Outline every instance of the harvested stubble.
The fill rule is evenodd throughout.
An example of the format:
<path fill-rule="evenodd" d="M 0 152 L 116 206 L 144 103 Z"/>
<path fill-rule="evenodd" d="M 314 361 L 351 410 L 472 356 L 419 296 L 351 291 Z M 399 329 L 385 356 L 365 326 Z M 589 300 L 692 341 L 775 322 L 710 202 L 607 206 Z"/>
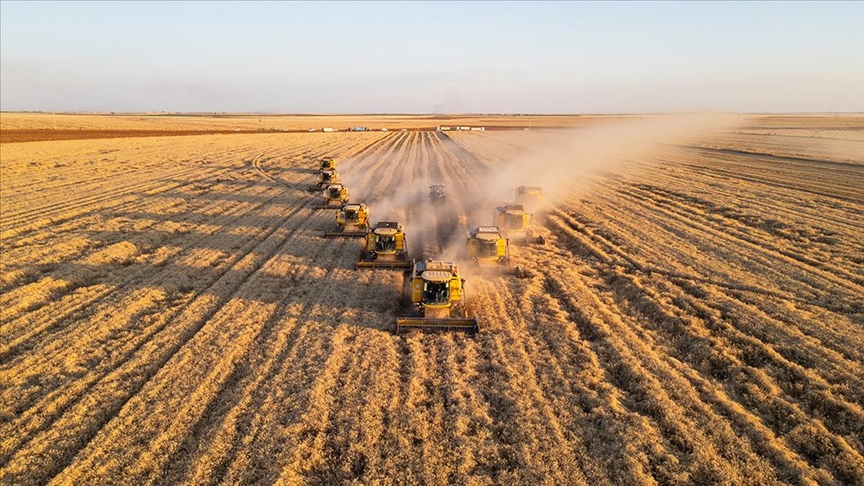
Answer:
<path fill-rule="evenodd" d="M 436 231 L 409 231 L 411 250 L 431 254 L 446 249 L 448 235 L 433 215 L 392 204 L 389 195 L 427 180 L 444 181 L 455 204 L 471 204 L 476 189 L 495 168 L 563 135 L 522 131 L 476 134 L 405 133 L 214 135 L 2 145 L 2 262 L 0 306 L 0 482 L 5 484 L 84 483 L 344 482 L 508 483 L 861 483 L 864 479 L 864 334 L 864 258 L 864 164 L 855 135 L 834 150 L 818 139 L 795 145 L 793 154 L 772 135 L 725 133 L 629 163 L 625 172 L 590 176 L 591 190 L 564 196 L 541 222 L 547 245 L 514 249 L 514 261 L 537 271 L 527 280 L 469 277 L 467 284 L 484 330 L 478 335 L 393 335 L 402 276 L 395 272 L 356 271 L 359 242 L 316 238 L 333 224 L 331 213 L 314 211 L 306 186 L 314 180 L 314 161 L 325 154 L 339 157 L 353 193 L 379 211 L 397 213 L 411 229 L 437 225 Z M 807 127 L 784 119 L 782 127 L 803 131 Z"/>

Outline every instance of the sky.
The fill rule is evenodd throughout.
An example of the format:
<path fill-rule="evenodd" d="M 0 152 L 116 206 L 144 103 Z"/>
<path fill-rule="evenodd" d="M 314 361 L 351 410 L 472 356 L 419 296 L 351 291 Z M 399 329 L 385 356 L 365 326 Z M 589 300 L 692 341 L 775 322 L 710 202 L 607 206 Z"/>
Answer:
<path fill-rule="evenodd" d="M 864 112 L 864 1 L 833 2 L 412 2 L 17 2 L 1 1 L 0 6 L 0 111 L 144 111 L 318 113 L 636 113 L 714 110 L 740 112 Z"/>

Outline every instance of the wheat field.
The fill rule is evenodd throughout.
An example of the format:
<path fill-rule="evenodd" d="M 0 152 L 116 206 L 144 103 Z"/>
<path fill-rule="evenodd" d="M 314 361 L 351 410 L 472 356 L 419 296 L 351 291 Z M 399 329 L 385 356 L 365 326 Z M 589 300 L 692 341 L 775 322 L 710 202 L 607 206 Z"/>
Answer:
<path fill-rule="evenodd" d="M 0 265 L 0 484 L 412 484 L 864 484 L 864 117 L 751 116 L 732 129 L 713 131 L 583 175 L 570 191 L 559 191 L 535 226 L 547 244 L 512 248 L 513 260 L 531 274 L 526 280 L 465 274 L 471 309 L 481 322 L 479 335 L 395 333 L 403 275 L 395 271 L 355 270 L 361 241 L 319 238 L 335 226 L 333 211 L 313 211 L 316 160 L 334 155 L 354 199 L 369 204 L 373 220 L 394 217 L 405 223 L 412 258 L 442 255 L 464 241 L 443 215 L 422 210 L 427 181 L 444 182 L 452 205 L 492 217 L 483 185 L 508 166 L 571 135 L 562 129 L 476 132 L 264 133 L 6 143 L 0 144 L 2 261 Z M 45 120 L 5 115 L 3 129 L 39 126 Z M 111 120 L 86 121 L 103 129 Z"/>

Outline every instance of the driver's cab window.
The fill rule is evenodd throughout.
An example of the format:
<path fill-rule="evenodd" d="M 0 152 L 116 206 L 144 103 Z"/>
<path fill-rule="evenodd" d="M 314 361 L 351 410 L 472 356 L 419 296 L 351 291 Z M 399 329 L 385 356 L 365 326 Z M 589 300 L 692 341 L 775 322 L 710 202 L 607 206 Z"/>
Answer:
<path fill-rule="evenodd" d="M 481 241 L 480 251 L 482 256 L 493 256 L 496 254 L 497 246 L 497 241 L 493 240 L 488 241 Z"/>
<path fill-rule="evenodd" d="M 424 282 L 424 290 L 423 299 L 426 304 L 441 304 L 446 303 L 449 299 L 449 282 Z"/>
<path fill-rule="evenodd" d="M 380 251 L 388 251 L 395 250 L 395 236 L 379 236 L 377 243 L 377 249 Z"/>
<path fill-rule="evenodd" d="M 509 228 L 520 228 L 522 225 L 522 219 L 523 219 L 521 215 L 507 214 L 506 216 L 506 220 Z"/>

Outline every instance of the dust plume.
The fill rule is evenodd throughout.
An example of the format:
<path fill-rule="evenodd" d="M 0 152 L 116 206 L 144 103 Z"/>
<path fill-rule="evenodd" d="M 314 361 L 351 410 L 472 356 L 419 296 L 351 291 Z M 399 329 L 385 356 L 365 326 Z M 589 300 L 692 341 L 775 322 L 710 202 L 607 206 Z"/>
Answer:
<path fill-rule="evenodd" d="M 343 182 L 358 193 L 352 195 L 353 200 L 366 202 L 370 207 L 373 221 L 399 221 L 414 240 L 427 242 L 427 248 L 411 252 L 417 255 L 429 256 L 428 241 L 439 239 L 441 257 L 458 259 L 464 246 L 464 238 L 469 228 L 493 223 L 494 207 L 515 203 L 516 187 L 523 185 L 544 187 L 548 203 L 562 202 L 565 198 L 589 194 L 596 177 L 605 173 L 621 175 L 641 160 L 671 152 L 678 145 L 688 143 L 721 130 L 733 129 L 738 119 L 734 114 L 703 114 L 661 115 L 614 119 L 602 125 L 559 132 L 544 132 L 541 141 L 545 144 L 517 158 L 506 160 L 490 173 L 481 186 L 471 187 L 468 195 L 449 190 L 446 209 L 436 208 L 438 223 L 422 216 L 422 208 L 427 207 L 428 185 L 433 182 L 424 178 L 404 181 L 384 191 L 366 174 L 354 172 L 343 174 Z M 468 227 L 456 224 L 458 215 L 464 215 Z"/>
<path fill-rule="evenodd" d="M 589 194 L 598 176 L 605 173 L 622 175 L 641 160 L 671 152 L 677 144 L 685 144 L 718 131 L 733 129 L 738 119 L 734 114 L 711 113 L 700 114 L 662 115 L 615 120 L 599 126 L 569 130 L 555 137 L 550 133 L 543 139 L 545 145 L 515 159 L 503 162 L 478 189 L 473 200 L 465 201 L 458 211 L 467 217 L 468 228 L 493 223 L 494 208 L 505 204 L 515 204 L 515 193 L 518 186 L 542 186 L 546 193 L 547 202 L 551 204 L 559 203 L 568 198 Z M 454 227 L 451 242 L 443 252 L 446 257 L 458 258 L 464 249 L 464 241 L 461 237 L 467 230 L 462 227 Z"/>
<path fill-rule="evenodd" d="M 491 223 L 490 218 L 495 206 L 514 202 L 516 188 L 521 185 L 543 186 L 550 204 L 591 191 L 591 180 L 602 173 L 625 174 L 629 166 L 649 157 L 655 157 L 672 150 L 674 144 L 681 144 L 717 131 L 732 128 L 738 118 L 731 114 L 694 114 L 690 115 L 662 115 L 621 120 L 598 126 L 567 131 L 558 138 L 545 137 L 547 144 L 528 154 L 506 162 L 493 173 L 482 189 L 481 206 L 461 208 L 468 215 L 472 225 Z"/>

